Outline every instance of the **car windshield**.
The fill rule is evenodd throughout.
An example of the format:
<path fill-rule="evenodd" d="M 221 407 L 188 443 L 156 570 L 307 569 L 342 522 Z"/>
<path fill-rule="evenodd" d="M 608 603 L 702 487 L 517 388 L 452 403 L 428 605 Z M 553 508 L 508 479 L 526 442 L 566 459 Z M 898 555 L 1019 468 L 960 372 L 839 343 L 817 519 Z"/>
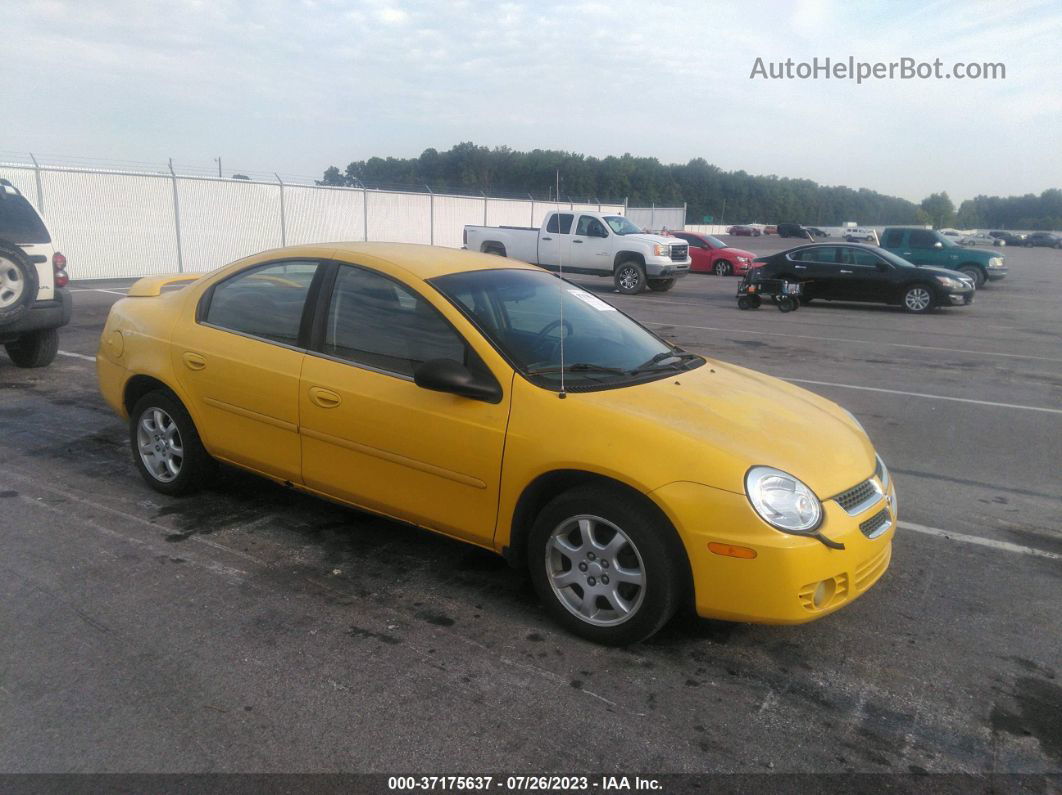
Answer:
<path fill-rule="evenodd" d="M 620 216 L 607 216 L 603 218 L 616 235 L 642 234 L 643 230 L 634 224 L 627 218 Z"/>
<path fill-rule="evenodd" d="M 557 389 L 563 376 L 566 388 L 589 390 L 597 385 L 648 380 L 704 364 L 703 358 L 676 349 L 595 295 L 574 284 L 543 271 L 499 268 L 450 274 L 432 279 L 430 283 L 457 306 L 519 371 L 541 386 Z"/>
<path fill-rule="evenodd" d="M 704 239 L 714 248 L 726 248 L 728 245 L 717 238 L 712 236 L 705 236 Z"/>

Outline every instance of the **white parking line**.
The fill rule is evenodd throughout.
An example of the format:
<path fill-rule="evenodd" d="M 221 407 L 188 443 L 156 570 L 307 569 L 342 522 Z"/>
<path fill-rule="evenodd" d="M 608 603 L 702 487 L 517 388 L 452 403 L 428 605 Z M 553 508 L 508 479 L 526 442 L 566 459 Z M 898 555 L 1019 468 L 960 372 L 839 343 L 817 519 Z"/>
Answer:
<path fill-rule="evenodd" d="M 930 399 L 974 404 L 1013 409 L 1058 414 L 1062 414 L 1062 409 L 1058 409 L 997 402 L 912 392 L 882 388 L 855 385 L 794 378 L 781 378 L 785 380 L 794 383 L 817 385 L 865 391 L 869 391 Z"/>
<path fill-rule="evenodd" d="M 742 334 L 746 334 L 849 343 L 910 349 L 960 353 L 972 355 L 1024 359 L 1062 363 L 1062 359 L 1024 354 L 992 352 L 934 346 L 920 345 L 848 338 L 840 338 L 742 329 L 700 326 L 684 324 L 641 321 L 644 325 L 703 330 Z"/>
<path fill-rule="evenodd" d="M 1062 560 L 1062 555 L 1053 552 L 997 540 L 953 532 L 904 521 L 900 521 L 896 524 L 899 528 L 925 534 L 1006 551 L 1047 558 L 1053 560 Z"/>
<path fill-rule="evenodd" d="M 122 288 L 115 290 L 100 288 L 70 288 L 70 292 L 92 292 L 107 293 L 126 297 L 128 288 Z M 121 290 L 124 289 L 125 292 Z"/>
<path fill-rule="evenodd" d="M 96 362 L 96 357 L 79 353 L 60 350 L 56 352 L 62 356 L 79 359 L 92 362 Z"/>

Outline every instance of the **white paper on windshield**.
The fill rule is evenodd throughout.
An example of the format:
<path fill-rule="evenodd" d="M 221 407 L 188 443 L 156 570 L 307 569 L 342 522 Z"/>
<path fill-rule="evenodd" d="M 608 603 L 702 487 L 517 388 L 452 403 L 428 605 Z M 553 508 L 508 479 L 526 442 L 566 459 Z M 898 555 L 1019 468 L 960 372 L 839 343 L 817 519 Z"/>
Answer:
<path fill-rule="evenodd" d="M 568 292 L 580 300 L 599 311 L 616 311 L 615 307 L 608 304 L 592 294 L 582 290 L 568 290 Z"/>

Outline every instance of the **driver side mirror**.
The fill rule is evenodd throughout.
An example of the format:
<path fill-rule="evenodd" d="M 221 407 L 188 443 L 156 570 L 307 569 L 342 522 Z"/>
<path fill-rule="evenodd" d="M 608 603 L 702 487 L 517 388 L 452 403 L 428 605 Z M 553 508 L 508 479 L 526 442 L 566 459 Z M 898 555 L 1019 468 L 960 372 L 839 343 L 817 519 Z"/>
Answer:
<path fill-rule="evenodd" d="M 502 398 L 501 388 L 491 376 L 477 376 L 462 364 L 452 359 L 432 359 L 424 362 L 413 371 L 414 383 L 421 388 L 460 396 L 497 404 Z"/>

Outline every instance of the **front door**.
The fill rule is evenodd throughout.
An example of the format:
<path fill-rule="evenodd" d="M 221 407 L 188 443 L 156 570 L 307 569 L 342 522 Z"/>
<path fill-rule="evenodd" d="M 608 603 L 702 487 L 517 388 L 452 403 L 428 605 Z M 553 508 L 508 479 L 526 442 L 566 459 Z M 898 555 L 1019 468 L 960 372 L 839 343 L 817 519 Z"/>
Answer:
<path fill-rule="evenodd" d="M 304 354 L 299 342 L 306 299 L 319 267 L 317 262 L 286 260 L 251 267 L 213 286 L 202 298 L 197 317 L 188 319 L 172 336 L 181 343 L 171 346 L 172 365 L 207 448 L 219 457 L 279 479 L 298 482 L 300 467 L 300 451 L 298 433 L 298 385 Z"/>
<path fill-rule="evenodd" d="M 872 251 L 863 248 L 851 247 L 839 247 L 840 255 L 839 276 L 835 283 L 835 299 L 885 303 L 892 300 L 892 267 Z"/>
<path fill-rule="evenodd" d="M 489 544 L 493 540 L 504 437 L 508 418 L 511 372 L 501 402 L 495 404 L 417 387 L 412 378 L 416 366 L 430 359 L 455 359 L 473 370 L 486 367 L 461 336 L 425 298 L 406 285 L 372 270 L 341 264 L 328 302 L 321 343 L 306 355 L 299 394 L 304 483 L 314 490 L 391 516 L 481 544 Z"/>
<path fill-rule="evenodd" d="M 612 269 L 612 258 L 609 234 L 602 222 L 593 216 L 581 215 L 572 238 L 571 253 L 571 268 L 580 270 L 609 273 Z"/>

